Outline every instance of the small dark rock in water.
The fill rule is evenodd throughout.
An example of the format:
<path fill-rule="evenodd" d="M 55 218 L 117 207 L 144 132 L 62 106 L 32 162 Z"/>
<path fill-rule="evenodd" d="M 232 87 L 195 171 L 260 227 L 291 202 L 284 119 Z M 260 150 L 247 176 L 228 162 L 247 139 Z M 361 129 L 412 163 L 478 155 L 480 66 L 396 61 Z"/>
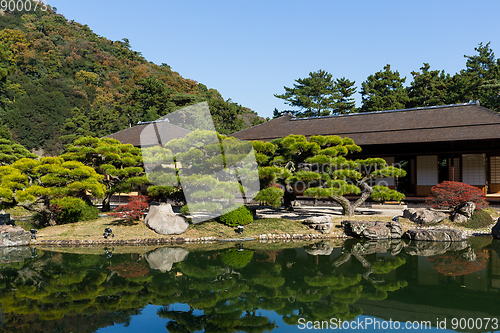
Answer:
<path fill-rule="evenodd" d="M 499 217 L 495 225 L 492 229 L 492 234 L 494 238 L 499 239 L 500 239 L 500 219 Z"/>

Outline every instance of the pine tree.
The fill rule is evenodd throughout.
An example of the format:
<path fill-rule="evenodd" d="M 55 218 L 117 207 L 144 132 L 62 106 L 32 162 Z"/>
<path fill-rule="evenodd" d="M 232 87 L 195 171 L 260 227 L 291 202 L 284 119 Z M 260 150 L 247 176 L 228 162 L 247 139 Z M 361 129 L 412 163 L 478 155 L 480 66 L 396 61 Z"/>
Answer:
<path fill-rule="evenodd" d="M 341 114 L 356 113 L 357 111 L 354 98 L 352 97 L 356 92 L 355 82 L 345 78 L 346 77 L 342 77 L 335 80 L 335 90 L 337 91 L 338 95 L 333 105 L 334 113 Z"/>
<path fill-rule="evenodd" d="M 102 197 L 104 193 L 104 186 L 99 182 L 103 177 L 96 173 L 94 169 L 75 161 L 65 161 L 61 158 L 45 157 L 39 160 L 23 158 L 7 166 L 0 166 L 0 206 L 5 207 L 21 206 L 29 211 L 38 213 L 43 216 L 43 223 L 54 226 L 57 222 L 55 213 L 51 206 L 54 200 L 73 196 L 79 203 L 84 204 L 83 200 L 89 193 L 96 197 Z"/>
<path fill-rule="evenodd" d="M 323 70 L 319 70 L 316 72 L 310 72 L 309 77 L 295 80 L 294 88 L 284 87 L 285 93 L 281 95 L 274 94 L 275 97 L 285 100 L 285 103 L 291 106 L 300 108 L 300 111 L 291 111 L 295 116 L 300 117 L 325 116 L 330 115 L 334 107 L 335 100 L 341 98 L 336 90 L 334 82 L 331 74 Z"/>
<path fill-rule="evenodd" d="M 361 112 L 404 109 L 409 100 L 406 89 L 404 87 L 405 78 L 401 78 L 398 71 L 392 71 L 390 65 L 388 64 L 382 69 L 384 70 L 369 76 L 362 84 L 362 88 L 361 92 L 363 104 L 359 112 Z"/>
<path fill-rule="evenodd" d="M 140 149 L 129 144 L 122 144 L 117 140 L 108 138 L 102 139 L 90 137 L 82 137 L 66 147 L 64 152 L 60 157 L 67 161 L 78 161 L 96 170 L 97 173 L 102 176 L 101 182 L 105 188 L 102 204 L 102 211 L 110 211 L 110 199 L 116 193 L 128 193 L 138 186 L 142 185 L 147 182 L 143 167 L 142 157 Z"/>
<path fill-rule="evenodd" d="M 408 90 L 408 96 L 410 100 L 408 103 L 407 107 L 422 107 L 439 105 L 443 105 L 451 103 L 450 98 L 450 82 L 451 78 L 449 74 L 447 76 L 443 71 L 435 70 L 431 71 L 429 63 L 424 63 L 423 67 L 420 68 L 421 72 L 411 72 L 413 79 Z"/>

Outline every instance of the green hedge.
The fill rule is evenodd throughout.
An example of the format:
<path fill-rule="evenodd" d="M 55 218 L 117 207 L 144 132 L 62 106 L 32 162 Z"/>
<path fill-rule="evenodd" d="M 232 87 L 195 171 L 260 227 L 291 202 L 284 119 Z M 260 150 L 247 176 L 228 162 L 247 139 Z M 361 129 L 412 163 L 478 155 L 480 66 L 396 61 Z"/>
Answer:
<path fill-rule="evenodd" d="M 99 210 L 95 207 L 89 205 L 82 200 L 78 198 L 70 197 L 65 197 L 63 198 L 50 200 L 53 207 L 55 206 L 59 209 L 57 218 L 58 224 L 72 223 L 80 221 L 92 220 L 97 219 L 99 214 Z"/>
<path fill-rule="evenodd" d="M 223 215 L 219 217 L 219 221 L 229 226 L 245 225 L 253 222 L 253 213 L 247 206 L 242 206 L 238 208 Z"/>

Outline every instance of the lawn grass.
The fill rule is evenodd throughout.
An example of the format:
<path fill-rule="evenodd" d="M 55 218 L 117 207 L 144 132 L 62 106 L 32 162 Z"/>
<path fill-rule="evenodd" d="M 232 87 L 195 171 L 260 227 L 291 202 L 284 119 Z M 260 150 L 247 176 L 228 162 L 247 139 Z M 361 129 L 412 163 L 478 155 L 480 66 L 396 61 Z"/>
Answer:
<path fill-rule="evenodd" d="M 263 234 L 271 234 L 275 235 L 286 234 L 292 235 L 296 234 L 303 235 L 311 234 L 320 235 L 318 231 L 312 230 L 300 221 L 280 218 L 264 218 L 258 219 L 244 227 L 243 235 L 236 234 L 236 227 L 230 227 L 215 221 L 210 221 L 190 225 L 187 231 L 180 235 L 161 235 L 148 228 L 142 221 L 128 222 L 111 217 L 103 217 L 92 221 L 85 221 L 69 224 L 40 228 L 37 235 L 38 240 L 63 240 L 96 241 L 104 240 L 103 235 L 105 227 L 110 227 L 115 235 L 113 240 L 135 240 L 139 241 L 146 240 L 153 240 L 161 238 L 188 238 L 192 240 L 206 237 L 220 239 L 229 239 L 249 237 L 255 238 Z M 369 215 L 357 215 L 353 217 L 339 216 L 332 216 L 334 227 L 329 236 L 342 237 L 341 221 L 346 220 L 391 222 L 391 216 Z M 448 220 L 445 220 L 434 227 L 457 229 L 463 231 L 467 231 L 467 229 Z M 404 232 L 419 226 L 403 218 L 398 218 Z M 28 230 L 32 225 L 27 222 L 22 226 Z M 476 230 L 481 233 L 487 233 L 487 228 Z M 24 213 L 19 209 L 17 213 Z"/>
<path fill-rule="evenodd" d="M 318 234 L 320 233 L 307 227 L 299 221 L 280 219 L 258 219 L 246 226 L 242 235 L 238 235 L 235 231 L 236 227 L 230 227 L 215 221 L 209 221 L 202 223 L 189 226 L 188 230 L 181 235 L 160 235 L 150 229 L 141 221 L 131 223 L 122 221 L 115 218 L 107 217 L 91 221 L 85 221 L 69 224 L 47 227 L 38 230 L 37 240 L 89 240 L 93 241 L 102 240 L 105 227 L 109 227 L 113 230 L 114 236 L 113 240 L 150 239 L 177 237 L 188 238 L 193 239 L 203 237 L 228 238 L 254 237 L 264 233 L 279 234 Z"/>

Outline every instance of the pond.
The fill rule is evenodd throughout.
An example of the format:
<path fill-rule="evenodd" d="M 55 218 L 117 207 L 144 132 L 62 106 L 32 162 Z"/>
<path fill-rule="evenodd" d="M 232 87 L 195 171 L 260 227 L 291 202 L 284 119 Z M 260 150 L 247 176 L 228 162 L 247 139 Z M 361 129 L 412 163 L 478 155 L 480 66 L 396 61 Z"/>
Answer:
<path fill-rule="evenodd" d="M 0 332 L 259 332 L 348 331 L 387 332 L 394 331 L 485 332 L 500 331 L 500 309 L 498 305 L 500 293 L 500 243 L 490 237 L 476 237 L 467 242 L 443 243 L 389 241 L 365 242 L 357 240 L 336 241 L 320 241 L 313 243 L 266 243 L 256 242 L 188 245 L 181 247 L 140 248 L 136 247 L 50 248 L 12 248 L 0 250 Z"/>

